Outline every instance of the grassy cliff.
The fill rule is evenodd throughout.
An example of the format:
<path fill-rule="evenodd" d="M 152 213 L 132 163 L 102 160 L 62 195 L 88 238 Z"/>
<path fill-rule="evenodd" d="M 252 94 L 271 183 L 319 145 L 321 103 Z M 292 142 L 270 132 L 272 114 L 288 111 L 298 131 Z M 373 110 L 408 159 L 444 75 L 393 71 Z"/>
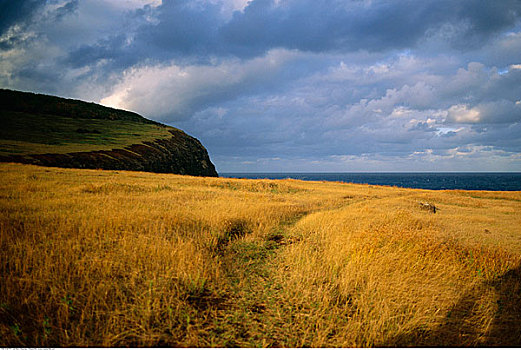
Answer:
<path fill-rule="evenodd" d="M 193 347 L 270 347 L 521 346 L 521 192 L 453 191 L 429 191 L 342 183 L 204 178 L 138 172 L 62 169 L 10 164 L 0 164 L 0 346 Z M 420 203 L 429 203 L 437 208 L 435 213 Z"/>
<path fill-rule="evenodd" d="M 207 152 L 199 141 L 178 129 L 149 120 L 135 113 L 119 110 L 81 101 L 37 94 L 6 90 L 0 90 L 0 119 L 2 126 L 0 130 L 0 161 L 10 161 L 51 166 L 89 168 L 139 170 L 158 172 L 167 172 L 194 175 L 217 176 L 215 169 L 208 156 Z"/>

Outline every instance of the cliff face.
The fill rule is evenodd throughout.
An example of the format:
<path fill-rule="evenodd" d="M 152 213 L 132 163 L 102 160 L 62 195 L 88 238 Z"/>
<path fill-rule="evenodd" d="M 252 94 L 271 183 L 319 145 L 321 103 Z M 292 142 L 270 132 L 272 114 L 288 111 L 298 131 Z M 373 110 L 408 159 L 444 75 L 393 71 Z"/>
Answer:
<path fill-rule="evenodd" d="M 107 151 L 76 152 L 64 154 L 35 154 L 24 156 L 13 155 L 7 156 L 0 156 L 0 161 L 7 162 L 14 162 L 56 167 L 114 170 L 122 170 L 145 171 L 161 173 L 171 173 L 187 175 L 217 177 L 218 175 L 205 149 L 198 140 L 180 131 L 170 130 L 172 137 L 168 139 L 158 139 L 153 142 L 146 142 L 129 146 L 122 149 L 115 149 Z"/>
<path fill-rule="evenodd" d="M 0 135 L 0 150 L 15 142 L 28 142 L 32 144 L 56 144 L 55 153 L 41 153 L 35 148 L 23 153 L 5 151 L 0 154 L 0 161 L 25 163 L 46 166 L 116 170 L 128 170 L 203 176 L 218 176 L 206 150 L 198 140 L 177 129 L 144 118 L 134 113 L 118 110 L 76 100 L 69 100 L 50 96 L 6 90 L 0 90 L 0 120 L 4 128 Z M 109 138 L 110 134 L 122 128 L 122 123 L 127 123 L 125 132 L 139 134 L 143 125 L 163 130 L 161 138 L 140 139 L 129 136 L 128 146 L 114 145 L 111 150 L 90 150 L 88 143 L 77 152 L 64 152 L 60 145 L 75 142 L 86 135 Z M 70 125 L 79 123 L 83 127 L 76 130 Z M 101 131 L 96 130 L 101 127 Z"/>

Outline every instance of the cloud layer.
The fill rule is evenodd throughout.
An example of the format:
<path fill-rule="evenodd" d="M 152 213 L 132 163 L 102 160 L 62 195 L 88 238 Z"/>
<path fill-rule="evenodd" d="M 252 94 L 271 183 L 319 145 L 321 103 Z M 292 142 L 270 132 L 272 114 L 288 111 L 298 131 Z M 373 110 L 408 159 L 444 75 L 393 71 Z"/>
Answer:
<path fill-rule="evenodd" d="M 78 98 L 136 111 L 147 117 L 177 126 L 202 140 L 220 171 L 521 171 L 521 3 L 517 1 L 427 1 L 243 0 L 130 0 L 114 2 L 106 0 L 72 1 L 59 0 L 39 1 L 0 1 L 0 86 Z"/>

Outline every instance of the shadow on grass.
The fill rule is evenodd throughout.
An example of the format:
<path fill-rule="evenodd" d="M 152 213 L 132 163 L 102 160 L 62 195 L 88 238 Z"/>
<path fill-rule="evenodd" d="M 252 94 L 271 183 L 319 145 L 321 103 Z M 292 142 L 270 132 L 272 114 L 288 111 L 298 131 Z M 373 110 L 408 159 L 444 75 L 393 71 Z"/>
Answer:
<path fill-rule="evenodd" d="M 481 346 L 500 347 L 514 347 L 521 346 L 521 265 L 509 271 L 503 275 L 480 285 L 468 291 L 447 314 L 443 322 L 439 327 L 432 330 L 425 329 L 417 329 L 388 340 L 379 346 L 426 347 L 448 346 L 453 347 Z M 478 310 L 480 306 L 480 301 L 483 291 L 491 289 L 496 293 L 496 311 L 488 332 L 484 333 L 480 330 Z"/>

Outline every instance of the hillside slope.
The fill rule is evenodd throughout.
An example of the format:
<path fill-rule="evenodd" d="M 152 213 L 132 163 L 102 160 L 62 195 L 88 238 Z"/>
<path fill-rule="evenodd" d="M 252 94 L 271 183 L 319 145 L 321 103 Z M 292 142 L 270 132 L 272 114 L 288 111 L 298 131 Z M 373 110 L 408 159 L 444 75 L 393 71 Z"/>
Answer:
<path fill-rule="evenodd" d="M 25 163 L 48 166 L 117 170 L 131 170 L 204 176 L 218 176 L 215 168 L 210 159 L 206 150 L 199 141 L 178 129 L 149 120 L 135 113 L 106 107 L 97 104 L 45 95 L 0 89 L 0 161 Z"/>

